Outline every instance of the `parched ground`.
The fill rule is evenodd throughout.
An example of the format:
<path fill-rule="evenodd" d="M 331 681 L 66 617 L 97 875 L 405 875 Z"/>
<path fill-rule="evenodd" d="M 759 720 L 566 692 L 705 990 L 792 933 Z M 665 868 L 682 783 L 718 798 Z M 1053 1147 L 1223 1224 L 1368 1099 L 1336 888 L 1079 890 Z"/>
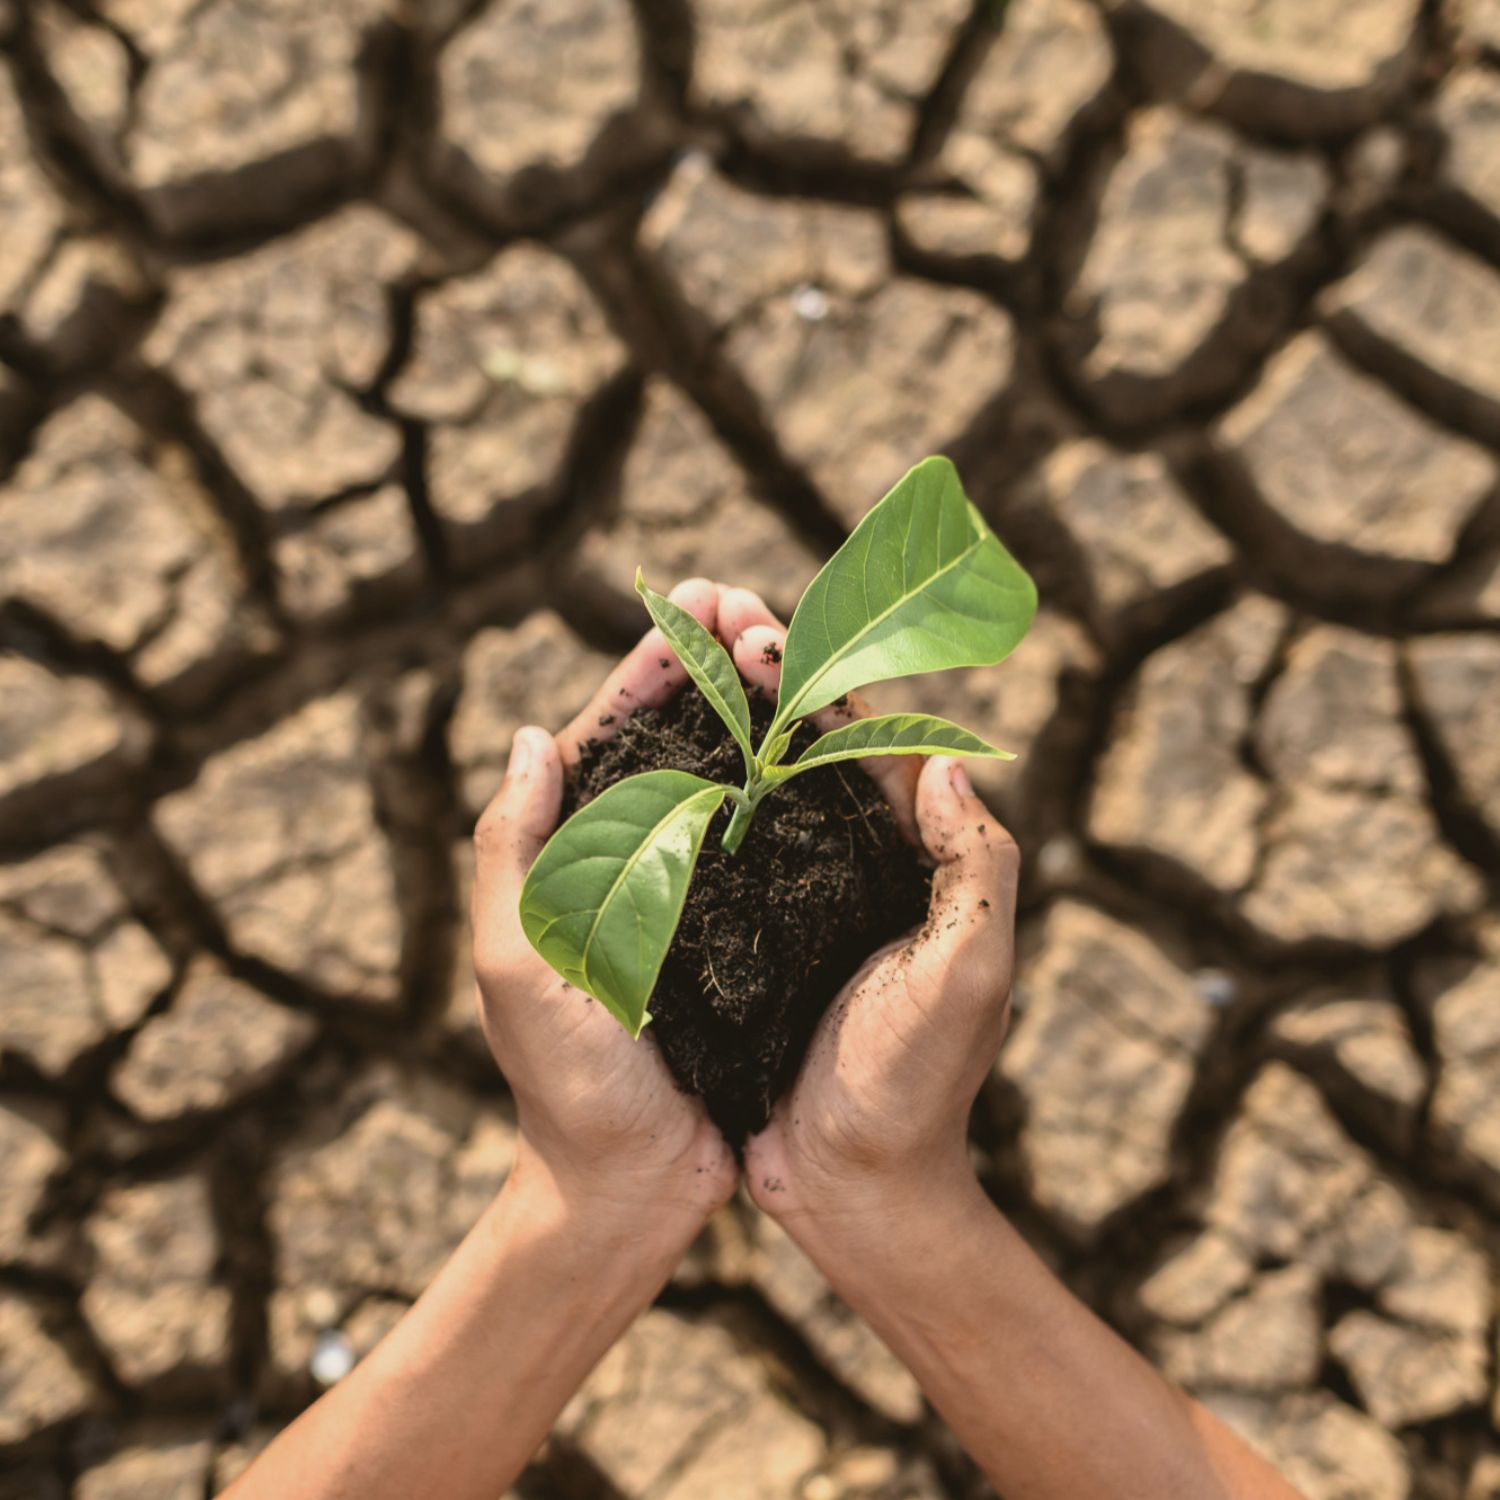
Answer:
<path fill-rule="evenodd" d="M 985 784 L 1028 852 L 1017 1025 L 973 1122 L 986 1184 L 1081 1294 L 1283 1465 L 1312 1500 L 1490 1500 L 1500 1495 L 1496 1315 L 1500 1233 L 1500 3 L 1485 0 L 525 0 L 0 0 L 0 1410 L 2 1500 L 196 1500 L 228 1482 L 269 1435 L 390 1327 L 506 1174 L 514 1117 L 472 1026 L 462 927 L 467 833 L 521 721 L 560 722 L 642 624 L 629 581 L 700 571 L 757 586 L 784 609 L 839 538 L 912 460 L 946 450 L 1044 590 L 1038 629 L 1009 665 L 881 694 L 945 712 L 1024 754 Z M 902 1371 L 769 1225 L 731 1210 L 573 1404 L 517 1494 L 639 1500 L 970 1496 L 983 1487 Z"/>

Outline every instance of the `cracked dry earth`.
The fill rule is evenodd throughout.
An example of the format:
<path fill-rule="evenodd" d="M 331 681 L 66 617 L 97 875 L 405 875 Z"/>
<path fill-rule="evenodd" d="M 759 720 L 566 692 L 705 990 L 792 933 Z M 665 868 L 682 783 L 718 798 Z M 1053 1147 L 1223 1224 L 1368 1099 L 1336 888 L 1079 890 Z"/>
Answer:
<path fill-rule="evenodd" d="M 1006 667 L 884 689 L 881 704 L 937 708 L 1023 754 L 983 783 L 1027 851 L 1016 1024 L 972 1125 L 987 1186 L 1079 1293 L 1279 1463 L 1312 1500 L 1494 1500 L 1500 1493 L 1496 1294 L 1500 1241 L 1500 4 L 1479 0 L 1023 0 L 335 0 L 0 0 L 0 1498 L 189 1500 L 212 1493 L 401 1314 L 507 1174 L 515 1119 L 472 1023 L 463 924 L 471 820 L 497 784 L 513 728 L 569 715 L 642 622 L 629 585 L 638 560 L 659 585 L 694 570 L 756 586 L 784 612 L 837 540 L 912 460 L 944 450 L 1043 586 L 1038 628 Z M 665 1293 L 574 1400 L 517 1495 L 660 1500 L 978 1496 L 984 1488 L 906 1375 L 775 1229 L 736 1207 L 716 1221 Z"/>

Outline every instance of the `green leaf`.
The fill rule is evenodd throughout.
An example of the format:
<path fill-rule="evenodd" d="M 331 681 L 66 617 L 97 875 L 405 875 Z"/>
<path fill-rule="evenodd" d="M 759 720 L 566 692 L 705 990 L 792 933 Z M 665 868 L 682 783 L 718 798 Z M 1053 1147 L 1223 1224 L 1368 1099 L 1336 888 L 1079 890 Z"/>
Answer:
<path fill-rule="evenodd" d="M 797 608 L 785 642 L 778 707 L 772 733 L 870 682 L 947 668 L 997 663 L 1011 652 L 1024 636 L 1037 610 L 1034 582 L 997 539 L 966 496 L 953 464 L 937 456 L 915 466 L 866 516 L 812 582 Z"/>
<path fill-rule="evenodd" d="M 768 740 L 762 747 L 761 760 L 763 768 L 775 767 L 780 763 L 790 745 L 793 735 L 793 730 L 786 730 L 777 735 L 773 740 Z"/>
<path fill-rule="evenodd" d="M 934 754 L 1012 760 L 1016 755 L 993 746 L 959 726 L 941 718 L 917 713 L 899 713 L 857 719 L 825 734 L 806 749 L 796 762 L 771 774 L 778 780 L 820 765 L 873 755 Z"/>
<path fill-rule="evenodd" d="M 684 772 L 660 769 L 617 782 L 579 810 L 557 830 L 536 859 L 523 886 L 519 906 L 522 929 L 534 948 L 562 977 L 600 1001 L 636 1037 L 650 1018 L 645 1008 L 677 926 L 706 831 L 730 789 Z"/>
<path fill-rule="evenodd" d="M 728 727 L 744 755 L 748 772 L 753 775 L 754 766 L 749 705 L 739 673 L 725 647 L 689 612 L 648 587 L 638 567 L 635 584 L 655 622 L 687 672 Z"/>

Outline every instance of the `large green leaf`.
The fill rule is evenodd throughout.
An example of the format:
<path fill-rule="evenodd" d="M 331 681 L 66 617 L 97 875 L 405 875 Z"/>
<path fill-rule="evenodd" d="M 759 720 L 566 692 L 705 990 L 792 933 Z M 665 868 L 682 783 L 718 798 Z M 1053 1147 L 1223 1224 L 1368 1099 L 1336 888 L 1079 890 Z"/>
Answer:
<path fill-rule="evenodd" d="M 636 1037 L 649 1019 L 646 1006 L 677 925 L 707 828 L 730 789 L 684 772 L 660 769 L 618 782 L 580 809 L 555 832 L 534 863 L 523 886 L 519 907 L 522 929 L 536 950 L 561 976 L 600 1001 Z"/>
<path fill-rule="evenodd" d="M 635 584 L 653 620 L 688 673 L 728 727 L 745 756 L 747 771 L 754 775 L 750 712 L 742 681 L 733 660 L 718 640 L 689 612 L 648 587 L 638 567 Z"/>
<path fill-rule="evenodd" d="M 866 756 L 907 754 L 1014 759 L 1013 753 L 995 747 L 961 727 L 938 717 L 915 713 L 901 713 L 856 719 L 820 737 L 802 753 L 794 764 L 774 770 L 771 778 L 779 781 L 813 767 Z"/>
<path fill-rule="evenodd" d="M 953 464 L 937 456 L 915 466 L 866 516 L 812 582 L 796 610 L 785 644 L 775 730 L 807 715 L 867 683 L 946 668 L 997 663 L 1011 652 L 1024 636 L 1037 610 L 1034 582 L 990 530 L 965 493 Z"/>

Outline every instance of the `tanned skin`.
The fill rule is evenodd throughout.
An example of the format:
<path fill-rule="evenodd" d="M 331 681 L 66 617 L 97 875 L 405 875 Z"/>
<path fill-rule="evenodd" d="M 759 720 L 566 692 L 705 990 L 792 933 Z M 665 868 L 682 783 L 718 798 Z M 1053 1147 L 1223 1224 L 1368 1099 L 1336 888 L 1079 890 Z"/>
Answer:
<path fill-rule="evenodd" d="M 1172 1385 L 1061 1286 L 987 1197 L 968 1164 L 968 1112 L 1006 1034 L 1012 973 L 1018 851 L 952 760 L 893 757 L 860 763 L 877 779 L 902 827 L 936 863 L 932 903 L 943 919 L 876 955 L 851 982 L 818 1031 L 796 1085 L 746 1151 L 744 1183 L 756 1206 L 779 1223 L 899 1357 L 996 1489 L 1010 1500 L 1296 1500 L 1297 1493 L 1211 1414 Z M 649 1037 L 635 1043 L 601 1006 L 564 983 L 525 942 L 516 903 L 527 870 L 558 822 L 565 774 L 584 741 L 682 688 L 686 676 L 655 629 L 617 667 L 585 710 L 556 737 L 534 727 L 517 733 L 504 786 L 479 821 L 473 915 L 479 1011 L 487 1040 L 516 1100 L 520 1131 L 517 1163 L 502 1191 L 411 1311 L 364 1362 L 282 1433 L 228 1493 L 235 1500 L 495 1500 L 519 1475 L 586 1374 L 657 1294 L 709 1217 L 735 1193 L 740 1169 L 698 1101 L 678 1093 Z M 757 595 L 695 578 L 670 593 L 727 645 L 748 683 L 774 696 L 784 631 Z M 818 716 L 825 726 L 864 708 L 854 701 Z"/>

